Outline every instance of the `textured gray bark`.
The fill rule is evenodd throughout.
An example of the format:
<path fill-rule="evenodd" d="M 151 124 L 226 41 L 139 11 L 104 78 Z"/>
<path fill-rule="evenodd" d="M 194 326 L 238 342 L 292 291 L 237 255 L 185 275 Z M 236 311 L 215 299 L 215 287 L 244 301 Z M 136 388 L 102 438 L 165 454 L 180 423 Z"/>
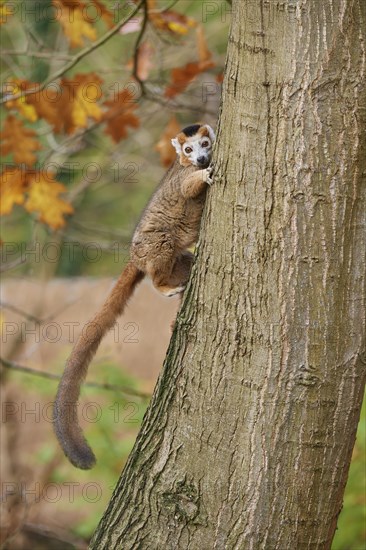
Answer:
<path fill-rule="evenodd" d="M 156 390 L 134 448 L 91 545 L 93 549 L 232 549 L 275 550 L 329 549 L 341 507 L 365 383 L 365 229 L 366 147 L 365 44 L 366 4 L 364 0 L 234 1 L 215 160 L 215 183 L 208 196 L 197 259 L 179 319 Z"/>

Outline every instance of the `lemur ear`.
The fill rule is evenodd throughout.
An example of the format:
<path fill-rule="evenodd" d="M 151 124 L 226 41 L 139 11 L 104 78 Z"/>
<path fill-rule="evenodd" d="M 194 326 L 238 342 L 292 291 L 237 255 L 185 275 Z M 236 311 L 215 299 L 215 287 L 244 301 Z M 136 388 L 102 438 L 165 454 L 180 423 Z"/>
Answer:
<path fill-rule="evenodd" d="M 181 144 L 179 142 L 177 138 L 175 138 L 171 140 L 171 142 L 176 151 L 176 152 L 179 156 L 182 150 Z"/>
<path fill-rule="evenodd" d="M 216 136 L 212 128 L 207 124 L 206 123 L 205 128 L 207 128 L 209 135 L 210 138 L 212 143 L 215 141 L 216 137 Z"/>

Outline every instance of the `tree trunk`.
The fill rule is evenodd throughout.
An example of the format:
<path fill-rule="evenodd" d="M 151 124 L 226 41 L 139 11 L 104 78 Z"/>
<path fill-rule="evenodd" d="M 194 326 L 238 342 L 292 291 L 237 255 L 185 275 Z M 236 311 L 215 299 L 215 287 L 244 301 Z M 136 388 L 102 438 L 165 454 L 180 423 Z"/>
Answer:
<path fill-rule="evenodd" d="M 293 1 L 234 0 L 215 160 L 215 182 L 208 195 L 195 267 L 162 372 L 134 448 L 91 545 L 93 549 L 293 550 L 330 548 L 342 502 L 365 383 L 365 203 L 366 147 L 365 44 L 366 4 L 364 0 Z"/>

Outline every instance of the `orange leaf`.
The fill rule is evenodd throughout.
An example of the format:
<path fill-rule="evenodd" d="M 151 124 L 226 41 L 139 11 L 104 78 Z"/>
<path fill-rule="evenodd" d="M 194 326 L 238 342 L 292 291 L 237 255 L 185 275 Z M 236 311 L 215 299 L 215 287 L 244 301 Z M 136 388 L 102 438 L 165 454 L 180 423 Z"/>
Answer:
<path fill-rule="evenodd" d="M 171 34 L 183 35 L 187 34 L 190 29 L 198 24 L 194 19 L 173 10 L 159 10 L 156 6 L 156 0 L 147 0 L 149 16 L 149 19 L 155 27 L 161 30 L 170 32 Z"/>
<path fill-rule="evenodd" d="M 15 100 L 10 99 L 6 101 L 5 106 L 9 109 L 15 109 L 27 119 L 31 122 L 37 121 L 37 114 L 33 106 L 27 103 L 27 96 L 23 96 Z M 7 95 L 13 94 L 15 95 L 33 86 L 30 82 L 26 80 L 16 79 L 11 79 L 6 83 L 5 88 L 5 92 Z"/>
<path fill-rule="evenodd" d="M 24 127 L 23 123 L 14 116 L 10 114 L 5 121 L 4 128 L 1 133 L 1 137 L 4 141 L 0 148 L 1 154 L 6 155 L 10 153 L 13 154 L 14 161 L 18 164 L 25 164 L 32 167 L 38 158 L 33 153 L 33 152 L 42 148 L 38 140 L 33 138 L 37 134 L 32 130 Z"/>
<path fill-rule="evenodd" d="M 65 127 L 72 126 L 71 116 L 65 92 L 61 89 L 52 87 L 46 91 L 25 96 L 27 103 L 31 105 L 35 110 L 39 118 L 43 118 L 52 126 L 55 133 L 61 132 Z"/>
<path fill-rule="evenodd" d="M 59 229 L 65 225 L 65 221 L 64 216 L 73 213 L 73 208 L 71 204 L 60 198 L 60 195 L 66 191 L 65 186 L 55 180 L 53 176 L 42 172 L 38 172 L 29 177 L 29 184 L 28 197 L 24 208 L 29 212 L 34 212 L 38 214 L 39 220 L 54 229 Z"/>
<path fill-rule="evenodd" d="M 0 180 L 0 214 L 3 215 L 9 214 L 12 210 L 15 204 L 23 204 L 25 199 L 24 195 L 26 188 L 25 171 L 18 168 L 7 168 L 1 173 Z"/>
<path fill-rule="evenodd" d="M 139 127 L 140 123 L 139 119 L 133 112 L 137 107 L 137 105 L 133 103 L 133 94 L 127 90 L 122 90 L 115 98 L 107 101 L 103 104 L 109 108 L 103 115 L 103 120 L 107 123 L 105 131 L 106 134 L 110 134 L 113 140 L 117 142 L 127 137 L 127 127 L 131 127 L 135 128 Z"/>
<path fill-rule="evenodd" d="M 175 137 L 179 133 L 180 127 L 175 116 L 173 115 L 170 120 L 165 130 L 155 148 L 160 154 L 160 159 L 162 164 L 166 167 L 170 166 L 174 161 L 176 157 L 176 153 L 171 143 L 171 139 Z"/>
<path fill-rule="evenodd" d="M 53 0 L 53 4 L 56 9 L 57 19 L 62 26 L 65 34 L 70 41 L 71 47 L 83 46 L 85 42 L 85 38 L 95 41 L 97 37 L 97 34 L 91 23 L 86 10 L 85 11 L 86 4 L 82 2 L 71 0 Z"/>
<path fill-rule="evenodd" d="M 38 116 L 44 118 L 49 124 L 53 126 L 55 133 L 65 132 L 72 135 L 78 128 L 86 128 L 90 118 L 99 121 L 102 117 L 102 111 L 97 101 L 102 94 L 101 89 L 102 80 L 94 73 L 88 73 L 75 75 L 72 79 L 65 78 L 61 80 L 59 88 L 52 87 L 39 93 L 26 96 L 27 100 L 34 108 Z"/>
<path fill-rule="evenodd" d="M 213 54 L 209 51 L 204 33 L 203 25 L 199 25 L 196 30 L 196 39 L 199 58 L 200 63 L 201 62 L 205 62 L 211 60 Z"/>
<path fill-rule="evenodd" d="M 87 127 L 88 119 L 91 118 L 99 122 L 102 117 L 102 111 L 97 102 L 101 93 L 101 88 L 102 80 L 94 73 L 75 75 L 72 80 L 66 79 L 61 79 L 61 84 L 67 95 L 68 101 L 68 108 L 71 113 L 71 122 L 65 128 L 67 133 L 71 134 L 78 128 L 83 128 Z"/>
<path fill-rule="evenodd" d="M 100 13 L 102 18 L 108 27 L 111 28 L 114 26 L 114 16 L 112 12 L 107 9 L 103 3 L 99 0 L 92 0 L 92 4 L 96 5 L 98 15 Z"/>
<path fill-rule="evenodd" d="M 189 63 L 185 66 L 181 68 L 176 68 L 172 70 L 171 75 L 172 79 L 172 83 L 168 87 L 165 92 L 165 97 L 172 98 L 185 90 L 189 84 L 195 77 L 209 68 L 213 67 L 214 63 L 210 61 L 204 62 L 195 62 Z"/>
<path fill-rule="evenodd" d="M 173 68 L 171 74 L 172 82 L 165 91 L 165 97 L 172 98 L 185 90 L 191 81 L 195 79 L 196 76 L 210 68 L 215 66 L 215 63 L 211 60 L 212 54 L 208 49 L 204 35 L 203 27 L 199 26 L 197 29 L 196 38 L 199 61 L 189 63 L 183 67 L 179 68 Z"/>
<path fill-rule="evenodd" d="M 150 71 L 153 66 L 152 58 L 155 51 L 153 47 L 149 42 L 145 41 L 140 46 L 138 49 L 137 66 L 137 76 L 141 81 L 145 81 L 149 75 Z M 132 69 L 133 67 L 133 60 L 130 60 L 127 65 L 127 68 Z"/>

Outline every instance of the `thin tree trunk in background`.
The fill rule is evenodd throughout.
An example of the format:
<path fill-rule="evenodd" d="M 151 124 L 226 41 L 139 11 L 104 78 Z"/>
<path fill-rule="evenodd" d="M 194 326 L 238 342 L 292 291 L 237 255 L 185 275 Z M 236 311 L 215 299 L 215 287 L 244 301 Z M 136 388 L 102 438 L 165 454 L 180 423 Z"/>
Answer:
<path fill-rule="evenodd" d="M 134 448 L 91 545 L 93 549 L 293 550 L 330 548 L 342 502 L 365 383 L 365 235 L 366 141 L 365 50 L 366 2 L 362 0 L 289 0 L 282 2 L 234 0 L 215 160 L 215 184 L 209 192 L 196 264 L 161 376 Z"/>

